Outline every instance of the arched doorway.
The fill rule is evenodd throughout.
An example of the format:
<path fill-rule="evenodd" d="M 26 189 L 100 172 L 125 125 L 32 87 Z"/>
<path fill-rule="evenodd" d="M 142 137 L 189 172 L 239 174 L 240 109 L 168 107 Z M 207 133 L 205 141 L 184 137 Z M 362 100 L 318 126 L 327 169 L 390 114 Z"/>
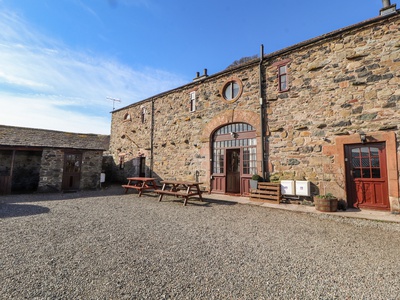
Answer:
<path fill-rule="evenodd" d="M 211 179 L 211 191 L 215 193 L 244 194 L 248 194 L 249 184 L 252 174 L 257 174 L 257 151 L 256 130 L 252 125 L 245 123 L 232 123 L 221 127 L 216 130 L 212 136 L 211 151 L 212 156 Z"/>

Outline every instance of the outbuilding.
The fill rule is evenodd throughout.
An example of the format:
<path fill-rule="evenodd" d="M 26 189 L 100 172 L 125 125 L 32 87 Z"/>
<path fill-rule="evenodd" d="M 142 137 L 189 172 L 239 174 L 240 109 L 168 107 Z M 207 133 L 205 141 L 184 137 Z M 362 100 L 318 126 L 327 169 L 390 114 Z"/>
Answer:
<path fill-rule="evenodd" d="M 103 151 L 108 150 L 109 142 L 109 135 L 83 134 L 20 127 L 0 126 L 0 194 L 31 192 L 75 191 L 81 189 L 93 189 L 98 188 L 102 169 Z"/>

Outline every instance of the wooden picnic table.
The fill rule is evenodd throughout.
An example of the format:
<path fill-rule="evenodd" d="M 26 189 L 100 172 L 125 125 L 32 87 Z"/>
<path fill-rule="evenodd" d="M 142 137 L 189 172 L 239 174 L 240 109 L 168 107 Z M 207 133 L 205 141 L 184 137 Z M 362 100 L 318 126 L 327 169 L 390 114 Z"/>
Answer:
<path fill-rule="evenodd" d="M 156 180 L 155 178 L 139 177 L 131 177 L 127 178 L 128 182 L 126 185 L 122 185 L 123 188 L 125 188 L 125 193 L 127 193 L 129 189 L 135 189 L 139 192 L 139 197 L 141 196 L 143 191 L 146 190 L 155 190 L 157 189 L 157 185 L 155 181 Z"/>
<path fill-rule="evenodd" d="M 154 190 L 155 193 L 159 194 L 159 201 L 161 201 L 164 195 L 173 195 L 177 197 L 181 197 L 184 198 L 184 206 L 186 206 L 189 197 L 198 196 L 201 202 L 203 201 L 199 185 L 203 183 L 200 182 L 166 180 L 161 182 L 163 185 L 161 190 Z"/>

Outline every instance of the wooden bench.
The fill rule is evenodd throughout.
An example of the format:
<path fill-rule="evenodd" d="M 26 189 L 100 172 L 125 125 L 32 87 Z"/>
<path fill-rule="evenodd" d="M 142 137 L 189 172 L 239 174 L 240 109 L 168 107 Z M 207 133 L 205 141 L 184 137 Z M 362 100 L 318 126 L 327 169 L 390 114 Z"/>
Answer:
<path fill-rule="evenodd" d="M 128 191 L 128 189 L 135 189 L 139 191 L 142 191 L 143 189 L 144 188 L 140 186 L 130 185 L 122 185 L 123 188 L 125 188 L 125 193 L 129 192 Z"/>
<path fill-rule="evenodd" d="M 157 188 L 156 181 L 155 183 L 155 178 L 137 177 L 130 177 L 132 178 L 127 178 L 128 180 L 128 184 L 122 185 L 123 188 L 125 188 L 125 193 L 127 193 L 129 189 L 134 189 L 138 191 L 139 195 L 139 197 L 141 196 L 144 190 L 156 190 Z"/>
<path fill-rule="evenodd" d="M 182 181 L 160 181 L 163 185 L 162 190 L 154 190 L 155 193 L 159 194 L 159 201 L 161 201 L 164 195 L 171 195 L 177 197 L 181 197 L 185 199 L 183 205 L 186 206 L 189 197 L 198 196 L 201 202 L 203 200 L 202 197 L 199 185 L 203 183 L 198 182 Z"/>
<path fill-rule="evenodd" d="M 260 182 L 259 181 L 257 188 L 250 191 L 250 195 L 249 196 L 251 200 L 275 203 L 279 204 L 281 199 L 281 190 L 280 183 Z"/>

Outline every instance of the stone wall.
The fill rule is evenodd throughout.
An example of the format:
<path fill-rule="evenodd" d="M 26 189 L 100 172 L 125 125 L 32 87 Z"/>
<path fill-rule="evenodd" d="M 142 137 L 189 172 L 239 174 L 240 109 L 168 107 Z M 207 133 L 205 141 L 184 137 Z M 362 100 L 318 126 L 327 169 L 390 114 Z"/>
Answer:
<path fill-rule="evenodd" d="M 30 128 L 8 126 L 0 125 L 0 174 L 3 178 L 0 182 L 0 191 L 5 189 L 8 194 L 11 190 L 18 192 L 38 190 L 40 192 L 56 192 L 62 190 L 64 159 L 64 155 L 65 151 L 82 154 L 82 163 L 79 186 L 80 189 L 91 189 L 99 187 L 100 175 L 102 170 L 103 150 L 108 150 L 109 142 L 109 136 L 92 134 L 82 134 Z M 11 185 L 8 177 L 13 167 L 13 179 Z M 15 152 L 14 160 L 12 159 L 13 151 Z"/>
<path fill-rule="evenodd" d="M 343 148 L 346 143 L 360 143 L 358 131 L 362 130 L 368 134 L 369 141 L 382 141 L 388 145 L 389 191 L 392 207 L 398 206 L 399 190 L 399 143 L 398 138 L 399 134 L 400 66 L 400 18 L 399 14 L 373 19 L 293 46 L 265 56 L 262 65 L 262 86 L 261 91 L 266 107 L 265 121 L 267 146 L 268 170 L 272 181 L 287 179 L 309 180 L 315 188 L 313 192 L 332 192 L 341 197 L 345 197 L 345 173 Z M 200 173 L 200 181 L 210 188 L 210 137 L 218 127 L 235 122 L 247 122 L 257 129 L 257 151 L 258 167 L 261 167 L 260 85 L 259 62 L 253 61 L 233 69 L 224 71 L 113 112 L 111 134 L 110 151 L 117 167 L 122 155 L 125 163 L 140 155 L 147 157 L 148 174 L 163 179 L 195 179 L 196 171 Z M 237 101 L 232 102 L 224 101 L 221 95 L 221 87 L 232 78 L 238 78 L 243 84 L 243 93 Z M 289 91 L 278 92 L 277 69 L 282 62 L 288 65 Z M 195 112 L 190 112 L 189 94 L 195 90 L 197 108 Z M 118 169 L 119 178 L 124 178 L 126 170 Z"/>
<path fill-rule="evenodd" d="M 80 182 L 80 189 L 95 189 L 99 187 L 100 181 L 100 175 L 102 171 L 102 163 L 103 157 L 101 151 L 84 151 L 82 157 L 81 179 Z"/>
<path fill-rule="evenodd" d="M 54 192 L 61 191 L 62 185 L 62 179 L 64 159 L 64 151 L 61 149 L 54 149 L 48 148 L 43 150 L 42 157 L 40 173 L 40 179 L 38 188 L 38 192 Z"/>
<path fill-rule="evenodd" d="M 209 142 L 213 131 L 219 127 L 232 122 L 243 122 L 248 123 L 259 129 L 260 108 L 259 101 L 259 69 L 257 63 L 253 65 L 227 72 L 202 81 L 192 83 L 180 88 L 131 106 L 113 113 L 112 118 L 110 149 L 115 161 L 116 168 L 115 173 L 118 179 L 122 181 L 131 173 L 131 162 L 133 158 L 142 155 L 146 157 L 147 169 L 147 176 L 151 175 L 161 179 L 195 180 L 198 173 L 199 178 L 209 189 L 210 165 Z M 233 78 L 239 79 L 243 85 L 243 93 L 237 101 L 231 102 L 225 101 L 221 94 L 221 89 L 225 83 Z M 196 92 L 196 108 L 195 112 L 190 112 L 190 101 L 189 94 L 192 90 Z M 118 169 L 120 154 L 124 155 L 124 170 Z M 143 109 L 147 112 L 143 122 L 141 116 Z M 153 163 L 151 159 L 151 154 L 152 138 L 153 140 Z M 152 133 L 152 119 L 154 123 L 154 132 Z M 258 163 L 261 166 L 261 153 Z M 211 129 L 208 124 L 214 124 Z M 128 113 L 130 118 L 126 119 Z"/>
<path fill-rule="evenodd" d="M 63 171 L 64 163 L 64 149 L 44 149 L 41 162 L 40 175 L 40 179 L 38 189 L 39 192 L 57 192 L 62 190 Z M 102 151 L 84 151 L 82 154 L 82 161 L 80 185 L 80 189 L 95 189 L 99 187 L 100 181 L 100 176 L 102 169 Z"/>
<path fill-rule="evenodd" d="M 327 155 L 324 149 L 336 143 L 336 138 L 345 135 L 357 135 L 360 130 L 368 133 L 382 131 L 393 131 L 399 136 L 398 122 L 400 115 L 399 111 L 400 89 L 400 27 L 399 16 L 394 18 L 362 27 L 282 54 L 272 58 L 267 68 L 268 102 L 269 154 L 272 179 L 305 179 L 314 183 L 321 189 L 326 189 L 344 198 L 344 171 L 338 161 L 338 154 L 334 152 Z M 278 93 L 276 75 L 277 69 L 273 64 L 288 60 L 290 87 L 288 92 Z"/>

